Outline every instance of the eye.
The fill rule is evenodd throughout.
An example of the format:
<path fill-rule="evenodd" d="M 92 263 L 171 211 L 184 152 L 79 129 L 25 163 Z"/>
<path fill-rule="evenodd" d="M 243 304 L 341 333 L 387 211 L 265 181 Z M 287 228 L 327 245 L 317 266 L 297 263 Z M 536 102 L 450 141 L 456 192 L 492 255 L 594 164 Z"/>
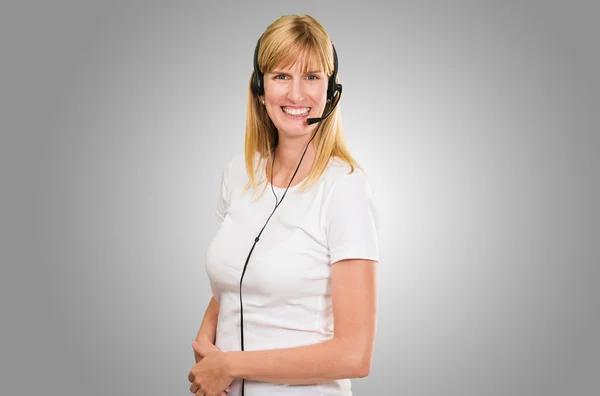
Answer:
<path fill-rule="evenodd" d="M 308 74 L 307 79 L 312 80 L 317 80 L 320 78 L 317 75 L 313 74 L 310 75 L 309 76 Z"/>
<path fill-rule="evenodd" d="M 274 78 L 274 79 L 278 80 L 276 79 L 282 80 L 287 78 L 287 76 L 283 74 L 277 74 L 279 75 L 275 75 Z"/>

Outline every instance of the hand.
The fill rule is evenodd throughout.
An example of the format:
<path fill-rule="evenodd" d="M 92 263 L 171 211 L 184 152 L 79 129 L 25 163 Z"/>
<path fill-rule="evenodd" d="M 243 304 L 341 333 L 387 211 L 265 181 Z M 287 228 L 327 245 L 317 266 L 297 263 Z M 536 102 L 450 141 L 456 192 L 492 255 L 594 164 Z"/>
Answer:
<path fill-rule="evenodd" d="M 196 338 L 195 342 L 202 344 L 203 346 L 202 350 L 205 351 L 220 351 L 218 352 L 222 351 L 212 343 L 207 337 L 203 336 L 199 336 L 199 338 Z M 200 355 L 195 349 L 194 351 L 194 355 L 196 363 L 200 362 L 204 356 Z"/>
<path fill-rule="evenodd" d="M 234 378 L 229 374 L 226 359 L 226 354 L 222 352 L 210 342 L 199 342 L 195 341 L 191 344 L 194 350 L 202 359 L 194 365 L 188 376 L 188 380 L 191 382 L 190 391 L 198 396 L 225 396 L 225 392 L 230 390 L 230 385 Z"/>

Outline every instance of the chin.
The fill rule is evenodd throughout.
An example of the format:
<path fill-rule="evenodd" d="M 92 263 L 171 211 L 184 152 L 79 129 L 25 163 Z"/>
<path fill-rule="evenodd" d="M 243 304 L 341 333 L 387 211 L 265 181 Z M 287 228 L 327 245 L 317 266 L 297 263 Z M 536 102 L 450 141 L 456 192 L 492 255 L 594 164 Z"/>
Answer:
<path fill-rule="evenodd" d="M 286 135 L 293 136 L 300 136 L 305 134 L 309 131 L 311 126 L 307 124 L 306 119 L 301 120 L 290 122 L 288 120 L 284 120 L 284 122 L 275 123 L 276 128 L 281 132 L 282 132 Z"/>

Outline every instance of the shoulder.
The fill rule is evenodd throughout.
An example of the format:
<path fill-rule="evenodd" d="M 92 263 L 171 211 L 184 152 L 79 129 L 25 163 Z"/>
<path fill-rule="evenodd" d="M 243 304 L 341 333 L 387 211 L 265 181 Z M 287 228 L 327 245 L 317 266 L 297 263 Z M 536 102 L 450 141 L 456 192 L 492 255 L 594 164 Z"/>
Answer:
<path fill-rule="evenodd" d="M 229 157 L 228 161 L 227 159 L 223 167 L 224 170 L 230 171 L 235 168 L 244 167 L 245 169 L 245 158 L 244 153 L 240 152 L 241 153 L 237 153 L 231 157 Z"/>
<path fill-rule="evenodd" d="M 374 195 L 372 187 L 366 175 L 361 169 L 354 167 L 354 169 L 346 162 L 338 158 L 334 157 L 331 161 L 327 170 L 324 176 L 323 185 L 324 192 L 323 196 L 324 216 L 331 217 L 333 213 L 345 213 L 345 216 L 351 214 L 355 215 L 362 210 L 369 208 L 373 209 L 374 201 Z"/>
<path fill-rule="evenodd" d="M 221 167 L 224 178 L 229 182 L 234 182 L 244 178 L 246 173 L 245 158 L 243 151 L 242 153 L 237 153 L 228 159 Z"/>
<path fill-rule="evenodd" d="M 362 188 L 371 191 L 371 187 L 366 174 L 361 169 L 354 167 L 342 160 L 337 157 L 332 157 L 324 177 L 325 186 L 329 194 L 333 193 L 335 190 L 342 189 L 346 186 L 355 186 L 355 188 Z"/>
<path fill-rule="evenodd" d="M 342 259 L 358 258 L 378 261 L 377 240 L 377 232 L 379 225 L 379 216 L 372 189 L 366 174 L 361 169 L 356 168 L 351 172 L 352 166 L 336 158 L 332 163 L 327 176 L 330 184 L 325 196 L 325 201 L 323 215 L 323 223 L 331 256 L 331 262 L 333 263 Z"/>

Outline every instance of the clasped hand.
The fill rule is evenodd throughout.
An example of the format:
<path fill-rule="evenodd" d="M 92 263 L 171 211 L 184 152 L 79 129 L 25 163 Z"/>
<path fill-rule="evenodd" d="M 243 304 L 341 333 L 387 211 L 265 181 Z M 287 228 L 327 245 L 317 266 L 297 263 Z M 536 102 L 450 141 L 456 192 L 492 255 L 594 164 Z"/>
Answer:
<path fill-rule="evenodd" d="M 228 372 L 225 357 L 225 353 L 221 352 L 220 349 L 208 341 L 201 340 L 192 342 L 192 347 L 195 351 L 197 363 L 193 367 L 188 375 L 188 379 L 191 383 L 190 392 L 198 396 L 226 396 L 226 392 L 230 390 L 230 385 L 234 378 Z"/>

